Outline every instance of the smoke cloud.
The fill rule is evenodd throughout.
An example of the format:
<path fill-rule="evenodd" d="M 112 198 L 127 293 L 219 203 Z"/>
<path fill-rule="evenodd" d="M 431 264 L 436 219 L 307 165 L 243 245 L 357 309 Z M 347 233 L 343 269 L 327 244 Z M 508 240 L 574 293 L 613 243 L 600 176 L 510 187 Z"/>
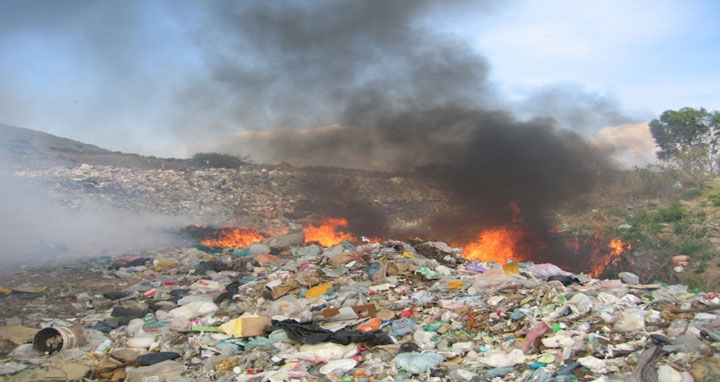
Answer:
<path fill-rule="evenodd" d="M 0 269 L 13 267 L 20 264 L 41 263 L 48 261 L 67 260 L 85 257 L 96 257 L 104 255 L 119 255 L 129 251 L 138 251 L 171 245 L 179 241 L 173 229 L 179 228 L 188 223 L 184 218 L 164 216 L 150 213 L 142 214 L 120 209 L 97 205 L 76 209 L 63 206 L 58 198 L 47 191 L 48 187 L 40 182 L 6 175 L 0 175 L 0 214 L 4 217 L 3 228 L 0 232 L 0 240 L 3 244 L 3 249 L 0 255 Z"/>
<path fill-rule="evenodd" d="M 62 3 L 72 22 L 71 37 L 83 41 L 84 52 L 100 62 L 111 61 L 103 76 L 112 94 L 143 111 L 151 104 L 163 111 L 163 123 L 181 143 L 202 145 L 203 149 L 251 156 L 258 162 L 288 161 L 295 165 L 323 165 L 408 173 L 443 190 L 455 208 L 430 222 L 433 232 L 451 233 L 495 225 L 512 220 L 510 202 L 518 202 L 530 227 L 545 235 L 550 229 L 545 217 L 553 210 L 591 189 L 601 173 L 610 166 L 605 151 L 587 142 L 580 134 L 608 124 L 629 122 L 616 101 L 569 86 L 540 90 L 520 106 L 500 98 L 488 77 L 489 64 L 469 43 L 438 31 L 449 8 L 457 15 L 465 9 L 490 13 L 497 2 L 435 2 L 419 0 L 320 1 L 276 2 L 265 1 L 159 2 L 149 10 L 142 2 L 123 2 L 120 22 L 100 27 L 92 16 L 108 17 L 118 6 L 116 2 L 99 2 L 76 15 L 66 9 L 85 8 L 85 3 Z M 182 25 L 179 37 L 190 46 L 181 60 L 193 63 L 176 81 L 168 80 L 172 60 L 141 60 L 141 55 L 163 46 L 157 39 L 135 39 L 133 24 L 143 31 L 161 14 L 164 22 L 150 32 L 163 33 Z M 335 190 L 324 214 L 356 217 L 363 229 L 386 227 L 383 212 L 352 198 L 352 189 L 338 190 L 322 179 L 306 186 L 310 190 Z M 149 90 L 149 97 L 168 96 L 162 103 L 145 98 L 129 101 L 123 94 L 134 86 Z M 37 22 L 31 28 L 42 29 L 44 24 Z M 97 28 L 105 33 L 89 33 Z"/>

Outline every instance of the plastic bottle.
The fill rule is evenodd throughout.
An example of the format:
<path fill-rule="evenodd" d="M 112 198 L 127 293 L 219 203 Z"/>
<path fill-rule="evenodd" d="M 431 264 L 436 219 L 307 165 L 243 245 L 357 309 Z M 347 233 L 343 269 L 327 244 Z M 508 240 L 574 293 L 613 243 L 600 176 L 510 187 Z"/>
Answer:
<path fill-rule="evenodd" d="M 527 382 L 543 382 L 550 378 L 550 374 L 546 368 L 542 367 L 539 368 L 535 370 L 534 370 L 532 374 L 528 377 Z"/>
<path fill-rule="evenodd" d="M 93 354 L 94 358 L 101 358 L 105 352 L 106 353 L 112 346 L 112 341 L 108 339 L 99 344 Z"/>

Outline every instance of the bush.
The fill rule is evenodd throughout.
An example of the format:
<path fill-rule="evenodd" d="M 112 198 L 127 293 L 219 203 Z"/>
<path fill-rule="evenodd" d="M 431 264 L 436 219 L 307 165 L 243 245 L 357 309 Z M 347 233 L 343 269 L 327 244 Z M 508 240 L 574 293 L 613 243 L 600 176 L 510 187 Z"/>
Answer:
<path fill-rule="evenodd" d="M 720 194 L 713 194 L 715 195 L 710 195 L 709 198 L 713 205 L 713 206 L 718 207 L 720 207 Z"/>
<path fill-rule="evenodd" d="M 684 184 L 686 180 L 682 173 L 676 169 L 659 166 L 648 166 L 644 168 L 635 168 L 628 173 L 627 186 L 631 191 L 635 199 L 640 198 L 656 198 L 665 199 L 675 197 L 682 191 L 674 187 L 677 182 Z"/>
<path fill-rule="evenodd" d="M 196 166 L 214 168 L 233 168 L 233 169 L 250 164 L 247 157 L 240 157 L 228 154 L 214 153 L 197 153 L 191 158 L 191 162 Z"/>
<path fill-rule="evenodd" d="M 689 189 L 684 192 L 681 197 L 684 200 L 689 200 L 693 199 L 702 194 L 702 190 L 694 188 L 693 189 Z"/>
<path fill-rule="evenodd" d="M 687 255 L 693 255 L 698 253 L 704 250 L 708 247 L 708 244 L 700 240 L 694 239 L 685 239 L 676 242 L 674 246 L 677 253 Z"/>
<path fill-rule="evenodd" d="M 633 226 L 633 228 L 641 232 L 645 232 L 649 234 L 653 235 L 657 234 L 661 232 L 663 227 L 660 223 L 660 219 L 658 219 L 658 214 L 652 214 L 646 210 L 643 209 L 636 212 L 635 215 L 628 218 L 628 222 Z"/>
<path fill-rule="evenodd" d="M 696 288 L 705 291 L 710 291 L 714 289 L 708 281 L 698 277 L 694 276 L 689 276 L 685 281 L 685 282 L 691 290 Z"/>
<path fill-rule="evenodd" d="M 675 203 L 669 207 L 665 209 L 660 210 L 657 215 L 658 222 L 670 223 L 677 222 L 681 220 L 687 216 L 687 212 L 677 203 Z"/>
<path fill-rule="evenodd" d="M 609 215 L 619 217 L 624 215 L 624 211 L 621 208 L 613 206 L 614 207 L 609 207 L 607 208 L 607 212 Z"/>

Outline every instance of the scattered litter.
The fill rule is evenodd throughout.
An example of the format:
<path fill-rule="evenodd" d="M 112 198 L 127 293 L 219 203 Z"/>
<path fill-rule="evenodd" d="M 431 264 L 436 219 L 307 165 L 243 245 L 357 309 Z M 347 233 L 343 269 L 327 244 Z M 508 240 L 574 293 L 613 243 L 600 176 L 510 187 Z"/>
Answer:
<path fill-rule="evenodd" d="M 464 261 L 458 251 L 441 242 L 346 242 L 328 248 L 312 243 L 305 244 L 298 233 L 288 233 L 246 246 L 203 250 L 194 247 L 166 249 L 136 257 L 115 258 L 92 262 L 92 268 L 113 286 L 100 294 L 74 290 L 66 298 L 77 307 L 72 313 L 7 319 L 12 325 L 0 326 L 0 341 L 8 351 L 0 375 L 11 381 L 105 380 L 135 382 L 213 380 L 226 382 L 299 380 L 374 381 L 410 380 L 571 382 L 656 381 L 720 381 L 720 360 L 712 355 L 720 351 L 720 296 L 677 285 L 643 284 L 637 275 L 623 271 L 615 280 L 598 280 L 586 275 L 569 273 L 552 264 L 476 262 Z"/>

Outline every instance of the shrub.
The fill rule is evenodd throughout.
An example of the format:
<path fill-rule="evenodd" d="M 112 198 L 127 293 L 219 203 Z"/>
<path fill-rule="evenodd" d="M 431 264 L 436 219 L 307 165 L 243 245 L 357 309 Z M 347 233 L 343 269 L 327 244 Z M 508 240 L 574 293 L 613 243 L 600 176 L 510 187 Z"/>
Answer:
<path fill-rule="evenodd" d="M 219 168 L 237 168 L 249 164 L 248 157 L 240 157 L 228 154 L 214 153 L 197 153 L 191 158 L 191 162 L 195 165 L 200 167 Z"/>
<path fill-rule="evenodd" d="M 720 207 L 720 194 L 714 194 L 709 196 L 710 201 L 712 202 L 713 206 L 718 207 Z"/>
<path fill-rule="evenodd" d="M 702 194 L 702 190 L 694 188 L 693 189 L 689 189 L 684 192 L 682 196 L 681 196 L 683 200 L 690 200 Z"/>
<path fill-rule="evenodd" d="M 658 221 L 666 223 L 678 222 L 687 216 L 687 212 L 677 203 L 675 203 L 669 207 L 665 209 L 660 210 L 657 215 Z"/>
<path fill-rule="evenodd" d="M 608 207 L 607 209 L 607 213 L 610 215 L 619 217 L 624 215 L 624 211 L 621 208 L 617 207 Z"/>
<path fill-rule="evenodd" d="M 708 247 L 708 244 L 700 240 L 694 239 L 685 239 L 676 242 L 674 246 L 677 253 L 681 254 L 690 255 L 696 254 L 704 250 Z"/>
<path fill-rule="evenodd" d="M 702 280 L 704 279 L 694 276 L 689 276 L 685 281 L 685 282 L 691 290 L 692 289 L 696 289 L 696 288 L 707 292 L 713 290 L 712 286 L 711 285 L 707 280 Z"/>

